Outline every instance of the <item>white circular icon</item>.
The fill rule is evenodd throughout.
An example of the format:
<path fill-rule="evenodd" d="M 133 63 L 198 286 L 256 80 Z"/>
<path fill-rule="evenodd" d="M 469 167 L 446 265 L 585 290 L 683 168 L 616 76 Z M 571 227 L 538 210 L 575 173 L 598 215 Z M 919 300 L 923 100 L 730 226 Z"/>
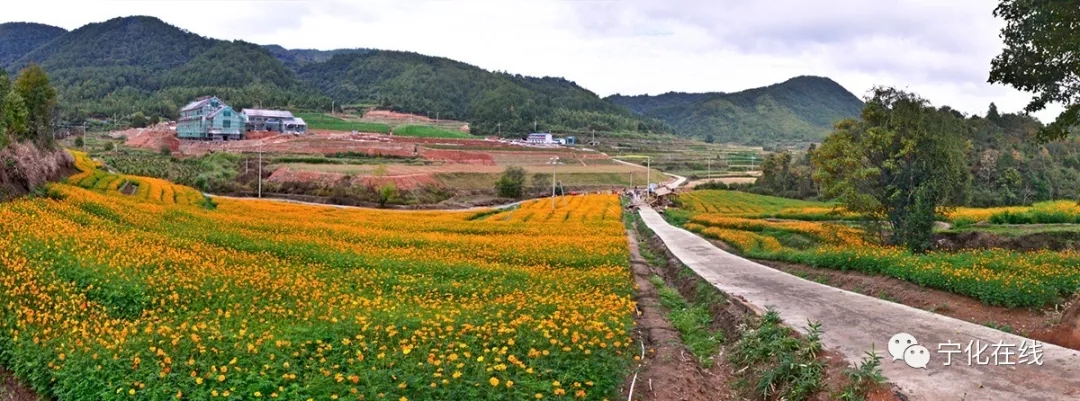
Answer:
<path fill-rule="evenodd" d="M 913 345 L 904 350 L 904 360 L 907 365 L 913 368 L 925 368 L 930 360 L 930 353 L 928 349 L 920 345 Z"/>
<path fill-rule="evenodd" d="M 907 333 L 898 333 L 889 340 L 888 349 L 894 361 L 897 360 L 901 360 L 906 358 L 905 351 L 909 347 L 918 343 L 915 337 Z"/>

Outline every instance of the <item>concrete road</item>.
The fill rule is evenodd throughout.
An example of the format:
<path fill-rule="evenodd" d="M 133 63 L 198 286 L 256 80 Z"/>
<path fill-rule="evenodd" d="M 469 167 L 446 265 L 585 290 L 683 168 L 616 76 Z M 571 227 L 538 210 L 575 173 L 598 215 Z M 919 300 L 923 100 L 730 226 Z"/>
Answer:
<path fill-rule="evenodd" d="M 857 363 L 874 345 L 878 354 L 884 356 L 883 369 L 885 376 L 912 400 L 1003 400 L 1080 400 L 1080 352 L 1044 343 L 1038 348 L 1032 346 L 1032 340 L 952 318 L 812 282 L 770 268 L 723 251 L 697 235 L 670 225 L 652 209 L 642 205 L 640 213 L 646 225 L 658 235 L 677 258 L 717 288 L 760 309 L 774 308 L 790 326 L 803 329 L 808 320 L 822 323 L 824 345 L 842 353 L 849 362 Z M 903 360 L 893 360 L 887 348 L 891 337 L 902 332 L 909 333 L 928 350 L 930 360 L 926 368 L 912 368 Z M 1026 345 L 1025 361 L 1032 362 L 1039 353 L 1042 364 L 1018 364 L 1021 343 Z M 974 340 L 982 343 L 973 345 L 970 354 L 977 357 L 969 362 L 968 348 Z M 1014 346 L 993 346 L 1000 342 Z M 944 366 L 949 357 L 952 365 Z"/>

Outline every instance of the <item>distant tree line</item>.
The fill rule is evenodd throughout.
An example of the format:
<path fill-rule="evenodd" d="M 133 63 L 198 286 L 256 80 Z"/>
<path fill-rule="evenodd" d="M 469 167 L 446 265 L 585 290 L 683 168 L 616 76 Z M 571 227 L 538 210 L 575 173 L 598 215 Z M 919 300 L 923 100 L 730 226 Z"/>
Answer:
<path fill-rule="evenodd" d="M 974 115 L 966 117 L 947 107 L 938 108 L 938 112 L 955 116 L 961 125 L 958 134 L 966 142 L 965 179 L 954 188 L 958 195 L 955 204 L 979 207 L 1018 205 L 1029 205 L 1035 202 L 1056 199 L 1077 199 L 1080 195 L 1080 140 L 1075 138 L 1048 142 L 1037 141 L 1036 137 L 1044 126 L 1037 120 L 1027 115 L 1016 113 L 1000 114 L 996 106 L 991 104 L 985 116 Z M 820 193 L 820 184 L 813 179 L 819 168 L 811 160 L 815 155 L 824 162 L 817 145 L 811 145 L 805 152 L 778 152 L 765 157 L 762 166 L 763 176 L 747 190 L 759 193 L 802 199 L 829 199 Z"/>

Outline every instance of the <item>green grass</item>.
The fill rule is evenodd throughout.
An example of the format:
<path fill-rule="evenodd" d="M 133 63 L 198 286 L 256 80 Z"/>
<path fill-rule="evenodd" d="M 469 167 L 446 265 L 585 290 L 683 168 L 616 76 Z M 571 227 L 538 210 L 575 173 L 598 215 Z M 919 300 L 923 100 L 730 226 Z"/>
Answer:
<path fill-rule="evenodd" d="M 713 318 L 707 306 L 698 304 L 692 304 L 682 297 L 677 290 L 665 285 L 663 279 L 654 275 L 649 280 L 658 290 L 661 305 L 668 311 L 668 318 L 672 324 L 679 332 L 684 344 L 701 366 L 707 368 L 712 367 L 715 363 L 714 358 L 724 340 L 722 331 L 711 329 Z"/>
<path fill-rule="evenodd" d="M 787 209 L 816 208 L 828 208 L 834 206 L 830 203 L 807 201 L 761 195 L 738 191 L 722 190 L 698 190 L 679 196 L 683 207 L 691 211 L 701 213 L 716 213 L 750 215 L 775 214 Z"/>
<path fill-rule="evenodd" d="M 459 131 L 452 131 L 436 127 L 415 125 L 397 126 L 393 131 L 394 135 L 431 138 L 447 138 L 466 139 L 475 138 L 473 135 Z"/>
<path fill-rule="evenodd" d="M 309 129 L 340 131 L 356 131 L 370 133 L 388 133 L 390 129 L 389 125 L 382 123 L 369 122 L 347 121 L 342 119 L 319 113 L 297 113 L 297 116 L 303 119 L 307 122 Z"/>

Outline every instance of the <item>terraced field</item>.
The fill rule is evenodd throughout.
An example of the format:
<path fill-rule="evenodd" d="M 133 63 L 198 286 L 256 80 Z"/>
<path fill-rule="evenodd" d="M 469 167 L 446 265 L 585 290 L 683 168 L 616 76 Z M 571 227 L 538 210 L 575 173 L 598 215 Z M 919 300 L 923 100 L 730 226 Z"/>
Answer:
<path fill-rule="evenodd" d="M 627 267 L 628 252 L 618 199 L 612 195 L 568 196 L 554 209 L 545 201 L 526 203 L 515 211 L 447 212 L 371 211 L 223 199 L 214 208 L 202 207 L 199 192 L 158 180 L 109 174 L 80 154 L 80 174 L 49 188 L 49 195 L 0 204 L 0 315 L 0 363 L 42 394 L 62 400 L 164 399 L 367 399 L 615 399 L 636 347 L 629 338 L 635 309 Z M 119 193 L 119 184 L 126 180 L 140 183 L 134 196 Z"/>

